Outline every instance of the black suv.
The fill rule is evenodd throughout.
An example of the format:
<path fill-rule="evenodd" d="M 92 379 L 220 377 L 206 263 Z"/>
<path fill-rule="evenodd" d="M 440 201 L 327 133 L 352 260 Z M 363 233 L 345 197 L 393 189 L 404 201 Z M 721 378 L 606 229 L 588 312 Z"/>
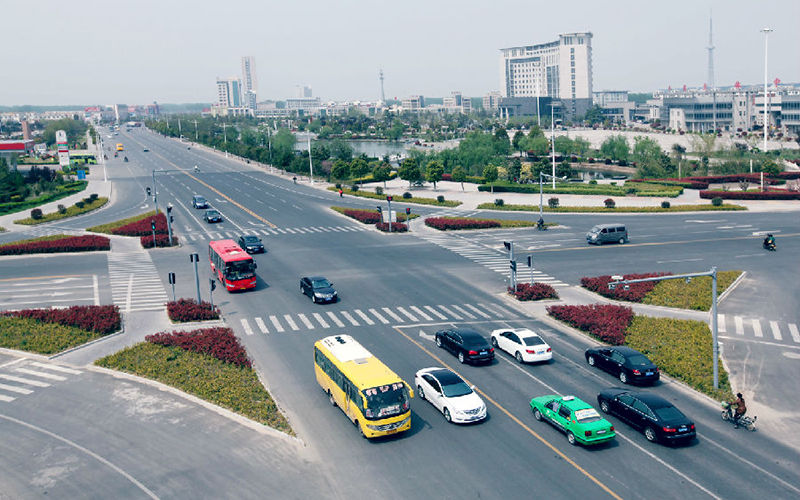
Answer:
<path fill-rule="evenodd" d="M 207 206 L 209 206 L 207 201 L 203 196 L 199 195 L 194 195 L 192 198 L 192 204 L 195 209 L 204 209 L 209 207 Z"/>
<path fill-rule="evenodd" d="M 206 210 L 204 217 L 207 223 L 211 223 L 222 222 L 222 217 L 220 212 L 214 209 Z"/>
<path fill-rule="evenodd" d="M 304 295 L 308 295 L 314 303 L 329 302 L 336 302 L 338 299 L 338 292 L 333 288 L 333 284 L 325 278 L 321 276 L 313 276 L 311 277 L 302 277 L 300 281 L 300 290 Z"/>
<path fill-rule="evenodd" d="M 260 238 L 256 236 L 248 235 L 243 235 L 238 238 L 237 243 L 240 247 L 248 253 L 265 253 L 265 248 Z"/>
<path fill-rule="evenodd" d="M 482 362 L 491 363 L 494 358 L 494 350 L 483 336 L 474 330 L 464 329 L 453 329 L 449 330 L 441 330 L 436 332 L 435 339 L 437 346 L 448 350 L 458 357 L 458 360 L 462 363 L 471 362 L 475 363 Z"/>

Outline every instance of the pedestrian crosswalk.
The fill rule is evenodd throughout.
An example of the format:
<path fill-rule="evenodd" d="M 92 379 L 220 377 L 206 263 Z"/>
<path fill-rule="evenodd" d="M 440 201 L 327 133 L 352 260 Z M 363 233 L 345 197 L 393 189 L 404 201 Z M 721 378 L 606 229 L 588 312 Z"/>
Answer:
<path fill-rule="evenodd" d="M 108 256 L 109 276 L 113 302 L 124 312 L 156 310 L 162 310 L 169 299 L 149 254 L 143 251 L 112 251 Z"/>
<path fill-rule="evenodd" d="M 719 335 L 728 338 L 754 338 L 760 340 L 775 342 L 780 342 L 800 345 L 800 331 L 796 323 L 782 322 L 772 320 L 756 318 L 749 318 L 735 315 L 717 314 L 717 326 Z"/>
<path fill-rule="evenodd" d="M 463 238 L 442 234 L 417 232 L 416 235 L 421 238 L 458 254 L 501 274 L 507 279 L 510 275 L 510 262 L 505 252 L 470 241 Z M 530 277 L 535 282 L 548 284 L 554 287 L 565 287 L 569 285 L 535 268 L 531 269 L 519 262 L 517 269 L 517 278 L 521 281 L 527 281 Z"/>
<path fill-rule="evenodd" d="M 61 382 L 67 381 L 70 377 L 82 374 L 80 370 L 54 364 L 38 362 L 25 358 L 20 358 L 0 366 L 0 402 L 10 403 L 23 396 L 28 396 L 39 390 L 51 387 Z"/>
<path fill-rule="evenodd" d="M 24 231 L 24 233 L 32 238 L 37 237 L 60 235 L 68 235 L 73 236 L 85 234 L 87 233 L 81 229 L 67 229 L 55 227 L 33 227 Z"/>
<path fill-rule="evenodd" d="M 258 317 L 240 318 L 239 322 L 244 335 L 287 333 L 303 331 L 323 330 L 333 328 L 345 328 L 378 325 L 409 324 L 449 321 L 505 319 L 519 319 L 521 315 L 508 308 L 496 304 L 480 303 L 476 304 L 445 304 L 381 307 L 308 313 L 266 315 Z"/>
<path fill-rule="evenodd" d="M 190 241 L 207 240 L 213 240 L 229 238 L 234 239 L 242 235 L 267 236 L 273 237 L 284 235 L 330 234 L 335 233 L 345 233 L 360 232 L 369 229 L 367 225 L 348 225 L 346 226 L 315 226 L 276 228 L 261 228 L 245 229 L 241 231 L 210 231 L 207 233 L 187 232 L 184 237 Z"/>

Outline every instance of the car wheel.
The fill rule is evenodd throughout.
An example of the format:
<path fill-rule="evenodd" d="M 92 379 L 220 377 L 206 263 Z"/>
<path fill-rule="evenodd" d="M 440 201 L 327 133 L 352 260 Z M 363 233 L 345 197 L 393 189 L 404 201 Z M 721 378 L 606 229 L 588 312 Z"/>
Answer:
<path fill-rule="evenodd" d="M 625 243 L 625 239 L 624 238 L 620 238 L 619 240 L 619 244 L 623 244 Z"/>
<path fill-rule="evenodd" d="M 534 418 L 539 421 L 543 421 L 543 417 L 541 413 L 538 409 L 534 409 L 533 412 Z"/>
<path fill-rule="evenodd" d="M 523 363 L 523 359 L 521 354 L 518 350 L 515 354 L 515 356 L 516 360 L 520 363 Z"/>
<path fill-rule="evenodd" d="M 601 409 L 603 412 L 608 414 L 610 412 L 610 408 L 608 402 L 605 400 L 601 400 L 600 405 L 599 405 Z"/>
<path fill-rule="evenodd" d="M 436 342 L 437 347 L 442 347 L 442 342 L 440 337 L 438 335 L 435 339 L 435 344 Z"/>
<path fill-rule="evenodd" d="M 655 430 L 651 427 L 647 427 L 644 433 L 647 440 L 651 442 L 655 442 L 657 440 L 657 436 Z"/>
<path fill-rule="evenodd" d="M 626 373 L 623 369 L 621 372 L 620 370 L 619 378 L 622 383 L 627 384 L 628 382 L 627 374 Z"/>
<path fill-rule="evenodd" d="M 358 429 L 361 437 L 366 439 L 367 438 L 362 427 L 359 423 L 357 419 L 354 423 Z"/>
<path fill-rule="evenodd" d="M 452 418 L 449 409 L 445 408 L 443 411 L 444 417 L 445 418 L 447 422 L 452 422 Z"/>
<path fill-rule="evenodd" d="M 459 352 L 458 357 L 459 362 L 463 364 L 464 362 L 465 364 L 465 358 L 463 352 Z"/>
<path fill-rule="evenodd" d="M 327 392 L 330 404 L 335 407 L 337 405 L 333 396 L 330 390 L 327 391 Z"/>
<path fill-rule="evenodd" d="M 577 444 L 577 441 L 573 433 L 569 431 L 567 433 L 567 439 L 570 444 L 574 446 L 575 445 Z"/>
<path fill-rule="evenodd" d="M 747 430 L 752 431 L 754 432 L 756 429 L 755 424 L 751 422 L 746 426 Z"/>
<path fill-rule="evenodd" d="M 417 387 L 417 391 L 419 396 L 421 400 L 426 400 L 424 392 L 421 386 L 419 384 Z"/>
<path fill-rule="evenodd" d="M 311 298 L 312 302 L 315 303 L 317 302 L 317 299 L 315 295 L 312 295 Z"/>
<path fill-rule="evenodd" d="M 595 366 L 595 360 L 594 356 L 591 355 L 587 357 L 587 363 L 591 366 Z"/>
<path fill-rule="evenodd" d="M 300 292 L 301 294 L 305 294 L 305 291 L 302 285 L 300 285 Z"/>
<path fill-rule="evenodd" d="M 498 343 L 496 338 L 493 337 L 491 340 L 492 346 L 496 348 L 498 347 Z"/>

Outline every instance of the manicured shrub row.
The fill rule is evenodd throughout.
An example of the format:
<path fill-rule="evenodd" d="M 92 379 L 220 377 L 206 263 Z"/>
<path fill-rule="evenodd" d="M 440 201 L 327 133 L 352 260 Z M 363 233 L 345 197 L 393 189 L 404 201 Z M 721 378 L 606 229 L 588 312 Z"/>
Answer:
<path fill-rule="evenodd" d="M 581 184 L 563 183 L 556 185 L 555 189 L 547 185 L 543 186 L 542 192 L 552 194 L 610 195 L 615 196 L 624 196 L 630 194 L 638 196 L 678 197 L 682 192 L 682 188 L 677 186 L 672 189 L 668 189 L 664 186 L 657 190 L 655 186 L 642 186 L 638 185 L 626 186 L 619 186 L 607 184 Z M 478 190 L 482 192 L 502 192 L 539 193 L 539 184 L 521 184 L 506 182 L 479 185 Z"/>
<path fill-rule="evenodd" d="M 453 207 L 461 205 L 462 201 L 444 200 L 440 201 L 437 199 L 426 198 L 408 197 L 403 196 L 403 200 L 402 201 L 410 203 L 429 205 Z M 385 195 L 378 195 L 378 194 L 366 191 L 355 191 L 342 187 L 343 193 L 348 195 L 376 199 L 385 201 L 386 199 Z M 338 192 L 336 187 L 331 186 L 327 190 Z"/>
<path fill-rule="evenodd" d="M 155 241 L 157 247 L 169 247 L 169 234 L 161 234 L 157 233 Z M 152 234 L 147 236 L 141 236 L 140 240 L 142 247 L 146 249 L 153 248 L 153 243 L 154 243 Z M 172 246 L 178 246 L 179 241 L 177 236 L 172 236 Z"/>
<path fill-rule="evenodd" d="M 391 232 L 408 232 L 408 227 L 406 224 L 398 222 L 391 222 Z M 381 222 L 374 224 L 378 230 L 385 232 L 389 232 L 389 223 Z"/>
<path fill-rule="evenodd" d="M 648 213 L 671 212 L 718 211 L 732 211 L 747 210 L 747 208 L 742 206 L 729 204 L 722 204 L 718 206 L 709 204 L 705 205 L 672 205 L 668 208 L 664 208 L 660 206 L 653 206 L 641 207 L 629 206 L 610 208 L 595 206 L 560 206 L 554 207 L 544 206 L 542 211 L 557 213 L 603 213 L 607 212 L 622 213 Z M 502 206 L 498 206 L 493 203 L 480 203 L 477 208 L 480 209 L 485 209 L 509 211 L 522 211 L 539 212 L 539 205 L 523 205 L 505 204 Z"/>
<path fill-rule="evenodd" d="M 699 193 L 701 198 L 710 199 L 717 197 L 724 199 L 762 200 L 796 200 L 800 199 L 800 192 L 780 192 L 768 191 L 764 192 L 754 191 L 712 191 L 706 190 Z"/>
<path fill-rule="evenodd" d="M 33 225 L 49 222 L 83 214 L 99 208 L 103 206 L 108 202 L 108 198 L 104 197 L 99 197 L 94 193 L 82 201 L 77 202 L 73 205 L 69 207 L 63 207 L 63 205 L 58 205 L 64 209 L 59 209 L 54 212 L 43 214 L 41 210 L 37 208 L 31 211 L 31 217 L 14 221 L 16 224 Z"/>
<path fill-rule="evenodd" d="M 485 183 L 485 178 L 481 176 L 469 176 L 469 174 L 464 182 L 468 183 L 481 184 Z M 446 173 L 442 175 L 442 181 L 452 181 L 452 173 Z"/>
<path fill-rule="evenodd" d="M 381 215 L 376 211 L 371 210 L 351 209 L 345 209 L 342 213 L 347 216 L 354 219 L 366 224 L 373 224 L 377 223 L 381 221 Z"/>
<path fill-rule="evenodd" d="M 543 283 L 536 283 L 532 284 L 522 283 L 517 285 L 515 292 L 509 286 L 508 291 L 514 295 L 517 300 L 522 301 L 527 301 L 547 299 L 557 299 L 558 295 L 555 289 L 550 285 Z"/>
<path fill-rule="evenodd" d="M 56 238 L 51 237 L 40 239 L 32 240 L 22 243 L 11 243 L 0 246 L 0 255 L 14 255 L 44 253 L 54 253 L 87 251 L 110 250 L 110 241 L 107 237 L 90 235 L 78 236 L 72 236 L 62 235 Z"/>
<path fill-rule="evenodd" d="M 645 179 L 630 179 L 625 182 L 631 182 L 642 183 L 647 182 L 670 186 L 677 186 L 685 188 L 700 190 L 701 189 L 707 189 L 709 186 L 709 182 L 704 181 L 692 180 L 674 178 L 654 179 L 649 178 Z"/>
<path fill-rule="evenodd" d="M 760 183 L 761 177 L 760 173 L 745 173 L 741 174 L 735 174 L 711 176 L 695 176 L 679 178 L 645 179 L 631 179 L 630 182 L 646 182 L 687 187 L 692 189 L 707 190 L 712 183 L 728 183 L 741 182 Z M 771 185 L 780 183 L 786 180 L 791 180 L 800 178 L 800 172 L 782 172 L 776 175 L 764 175 L 764 181 Z"/>
<path fill-rule="evenodd" d="M 781 172 L 775 177 L 785 180 L 795 180 L 800 179 L 800 171 L 792 171 L 790 172 Z M 794 163 L 800 166 L 800 160 L 794 160 Z"/>
<path fill-rule="evenodd" d="M 48 355 L 57 353 L 101 337 L 100 333 L 79 328 L 55 323 L 45 323 L 32 318 L 3 316 L 0 319 L 0 347 L 25 351 Z"/>
<path fill-rule="evenodd" d="M 711 307 L 711 277 L 695 277 L 688 284 L 683 280 L 677 279 L 661 281 L 643 299 L 641 303 L 702 311 L 709 311 Z M 743 272 L 738 270 L 717 271 L 717 291 L 718 295 L 722 294 Z"/>
<path fill-rule="evenodd" d="M 425 225 L 440 230 L 478 229 L 501 227 L 501 225 L 498 221 L 487 219 L 457 218 L 455 217 L 431 217 L 424 220 Z"/>
<path fill-rule="evenodd" d="M 169 385 L 288 434 L 295 435 L 287 420 L 280 412 L 270 395 L 260 382 L 256 373 L 252 368 L 242 368 L 207 355 L 184 350 L 178 347 L 167 347 L 147 342 L 143 342 L 96 361 L 96 365 L 131 373 Z"/>
<path fill-rule="evenodd" d="M 88 181 L 75 181 L 77 182 L 68 183 L 57 187 L 55 192 L 43 195 L 24 201 L 13 201 L 4 203 L 0 203 L 0 215 L 16 212 L 41 205 L 64 198 L 81 191 L 87 187 Z"/>
<path fill-rule="evenodd" d="M 590 333 L 599 339 L 613 345 L 622 345 L 625 341 L 625 333 L 634 315 L 632 308 L 625 306 L 596 304 L 592 305 L 558 305 L 546 307 L 548 314 L 578 329 Z"/>
<path fill-rule="evenodd" d="M 103 224 L 87 228 L 87 231 L 112 234 L 112 230 L 138 221 L 151 218 L 157 213 L 154 211 L 149 212 L 106 224 Z"/>
<path fill-rule="evenodd" d="M 31 319 L 45 323 L 54 323 L 69 326 L 104 335 L 118 331 L 121 327 L 121 318 L 118 307 L 113 305 L 72 306 L 68 308 L 56 309 L 27 309 L 16 311 L 1 312 L 2 316 L 11 317 L 17 317 Z"/>
<path fill-rule="evenodd" d="M 155 232 L 158 234 L 167 234 L 168 232 L 166 217 L 163 212 L 159 212 L 158 214 L 146 217 L 119 227 L 112 229 L 111 233 L 116 235 L 133 236 L 141 236 L 152 235 L 151 221 L 155 220 Z"/>
<path fill-rule="evenodd" d="M 175 301 L 167 302 L 167 310 L 169 318 L 173 321 L 178 322 L 186 322 L 212 320 L 219 319 L 219 309 L 207 302 L 201 302 L 199 305 L 196 300 L 182 298 Z"/>
<path fill-rule="evenodd" d="M 653 290 L 657 283 L 656 281 L 648 282 L 633 283 L 628 285 L 629 289 L 625 290 L 623 286 L 616 286 L 613 290 L 608 288 L 608 284 L 612 281 L 611 276 L 606 275 L 595 277 L 581 277 L 581 285 L 589 290 L 609 298 L 634 302 L 642 302 L 646 295 Z M 630 280 L 669 275 L 673 273 L 645 273 L 643 274 L 629 274 L 623 275 L 623 279 Z"/>
<path fill-rule="evenodd" d="M 200 329 L 186 332 L 174 331 L 170 333 L 164 332 L 146 336 L 145 340 L 150 343 L 165 346 L 175 346 L 188 351 L 209 355 L 221 361 L 241 367 L 251 368 L 251 363 L 245 350 L 230 328 L 216 327 L 214 328 Z"/>

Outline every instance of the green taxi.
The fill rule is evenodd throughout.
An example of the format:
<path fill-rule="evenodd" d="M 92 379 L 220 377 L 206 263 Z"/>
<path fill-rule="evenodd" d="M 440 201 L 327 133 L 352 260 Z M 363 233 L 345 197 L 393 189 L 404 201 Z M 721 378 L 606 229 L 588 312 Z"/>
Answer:
<path fill-rule="evenodd" d="M 540 421 L 545 420 L 561 431 L 565 433 L 570 444 L 575 445 L 579 443 L 586 445 L 591 445 L 603 443 L 615 438 L 615 433 L 613 425 L 602 417 L 593 407 L 574 396 L 567 396 L 547 395 L 533 398 L 530 402 L 530 406 L 535 418 Z"/>

